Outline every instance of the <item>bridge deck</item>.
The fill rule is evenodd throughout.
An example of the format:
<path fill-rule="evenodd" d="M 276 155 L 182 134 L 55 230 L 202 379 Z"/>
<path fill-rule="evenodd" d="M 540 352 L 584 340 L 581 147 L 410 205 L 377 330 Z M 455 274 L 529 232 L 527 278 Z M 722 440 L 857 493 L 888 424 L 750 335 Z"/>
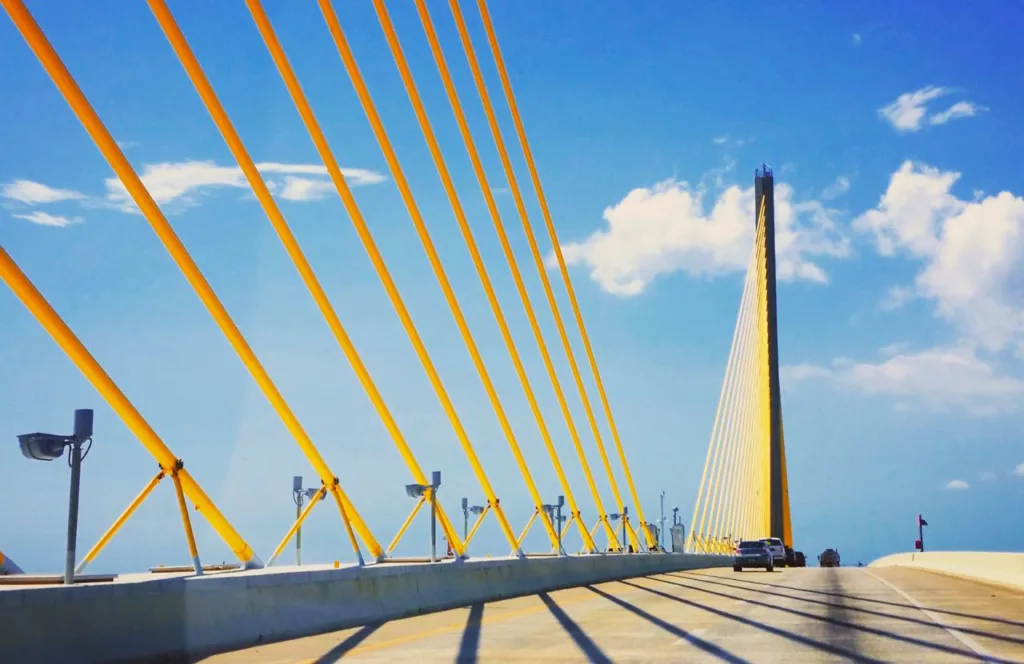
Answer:
<path fill-rule="evenodd" d="M 951 662 L 977 660 L 979 651 L 994 661 L 1024 662 L 1024 592 L 908 569 L 807 568 L 775 572 L 712 570 L 665 574 L 514 599 L 247 649 L 208 658 L 210 664 L 353 660 L 441 662 L 464 661 L 729 661 L 737 662 L 862 661 Z"/>

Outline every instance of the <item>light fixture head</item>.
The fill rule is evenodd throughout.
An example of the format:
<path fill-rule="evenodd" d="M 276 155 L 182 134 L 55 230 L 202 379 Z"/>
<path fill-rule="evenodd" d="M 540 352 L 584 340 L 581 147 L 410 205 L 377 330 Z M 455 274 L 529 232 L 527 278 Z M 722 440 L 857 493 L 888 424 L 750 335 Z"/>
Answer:
<path fill-rule="evenodd" d="M 35 432 L 35 433 L 19 435 L 18 438 L 21 451 L 26 458 L 45 461 L 51 461 L 61 457 L 66 446 L 72 443 L 72 439 L 65 436 Z"/>

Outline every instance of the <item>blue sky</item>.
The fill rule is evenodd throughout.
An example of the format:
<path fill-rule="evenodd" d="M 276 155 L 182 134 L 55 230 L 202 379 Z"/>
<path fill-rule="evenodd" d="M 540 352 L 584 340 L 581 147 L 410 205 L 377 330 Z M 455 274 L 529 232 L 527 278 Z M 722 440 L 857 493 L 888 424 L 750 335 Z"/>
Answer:
<path fill-rule="evenodd" d="M 1009 550 L 1024 547 L 1024 445 L 1020 442 L 1024 344 L 1020 259 L 1024 254 L 1024 187 L 1018 161 L 1024 91 L 1011 84 L 1024 62 L 1012 28 L 1024 19 L 1021 7 L 1006 3 L 998 32 L 988 17 L 954 5 L 935 13 L 920 3 L 726 7 L 575 2 L 530 6 L 493 3 L 491 11 L 647 516 L 654 520 L 662 488 L 688 526 L 734 326 L 752 224 L 752 170 L 764 161 L 775 167 L 780 203 L 780 342 L 793 521 L 797 549 L 838 548 L 850 562 L 912 547 L 915 515 L 924 512 L 932 548 Z M 266 557 L 291 522 L 290 476 L 312 470 L 141 216 L 127 208 L 110 170 L 6 16 L 0 22 L 0 241 L 254 547 Z M 388 541 L 412 506 L 402 488 L 409 475 L 146 6 L 106 1 L 71 7 L 33 1 L 29 7 L 180 235 L 380 540 Z M 173 11 L 255 160 L 265 165 L 279 203 L 424 468 L 444 471 L 443 500 L 454 517 L 461 495 L 481 502 L 481 492 L 339 201 L 320 175 L 318 158 L 243 4 L 172 2 Z M 96 446 L 85 463 L 80 546 L 88 547 L 156 470 L 154 462 L 12 294 L 0 289 L 0 441 L 1 549 L 29 570 L 55 570 L 62 562 L 67 470 L 21 459 L 14 436 L 25 431 L 69 429 L 73 408 L 96 408 Z M 317 8 L 268 1 L 269 13 L 404 296 L 513 524 L 520 527 L 532 511 L 527 493 Z M 559 488 L 369 2 L 336 8 L 543 494 L 553 500 Z M 592 517 L 593 507 L 415 13 L 399 2 L 392 15 L 578 500 Z M 431 2 L 433 17 L 519 259 L 609 508 L 613 502 L 555 333 L 446 2 Z M 162 486 L 97 562 L 95 569 L 129 569 L 186 559 L 170 486 Z M 349 558 L 336 511 L 317 509 L 306 530 L 307 559 Z M 464 7 L 492 95 L 499 91 L 476 8 Z M 207 561 L 231 557 L 216 535 L 197 518 L 200 548 Z M 481 550 L 505 553 L 496 524 L 480 533 Z M 420 552 L 427 530 L 422 521 L 400 551 Z M 547 252 L 535 197 L 527 186 L 529 211 Z M 498 96 L 499 120 L 514 146 L 507 108 Z M 521 181 L 528 177 L 519 150 L 512 151 Z M 539 528 L 528 545 L 544 548 Z"/>

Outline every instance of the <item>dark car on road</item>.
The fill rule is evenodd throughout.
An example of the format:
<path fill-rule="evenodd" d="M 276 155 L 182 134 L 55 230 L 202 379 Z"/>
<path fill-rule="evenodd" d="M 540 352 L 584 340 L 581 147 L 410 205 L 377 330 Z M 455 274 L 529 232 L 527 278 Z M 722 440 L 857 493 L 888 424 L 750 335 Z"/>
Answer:
<path fill-rule="evenodd" d="M 733 568 L 735 572 L 740 572 L 745 568 L 762 568 L 769 572 L 774 570 L 773 556 L 763 541 L 740 541 L 737 546 L 734 552 Z"/>
<path fill-rule="evenodd" d="M 828 548 L 821 553 L 818 558 L 819 566 L 822 567 L 840 567 L 840 557 L 838 551 Z"/>
<path fill-rule="evenodd" d="M 794 551 L 794 560 L 793 567 L 806 567 L 806 558 L 804 553 L 800 551 Z"/>

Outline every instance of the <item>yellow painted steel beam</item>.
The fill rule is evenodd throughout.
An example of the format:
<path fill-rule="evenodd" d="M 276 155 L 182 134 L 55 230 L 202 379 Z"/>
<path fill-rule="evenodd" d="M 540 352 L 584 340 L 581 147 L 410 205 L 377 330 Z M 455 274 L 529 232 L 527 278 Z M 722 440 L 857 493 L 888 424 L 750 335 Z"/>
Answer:
<path fill-rule="evenodd" d="M 404 303 L 340 168 L 282 47 L 260 2 L 256 0 L 245 0 L 247 6 L 303 122 L 354 225 L 361 242 L 373 265 L 432 385 L 451 423 L 459 441 L 489 502 L 496 513 L 504 535 L 509 543 L 514 547 L 515 535 L 475 452 L 462 423 Z"/>
<path fill-rule="evenodd" d="M 643 524 L 647 523 L 636 489 L 610 405 L 598 368 L 593 350 L 561 251 L 557 235 L 515 98 L 488 10 L 486 0 L 477 1 L 483 24 L 530 174 L 564 283 L 599 394 L 637 514 Z M 457 18 L 464 47 L 469 51 L 471 47 L 463 20 Z M 648 545 L 656 544 L 655 538 L 650 529 L 645 527 Z M 461 16 L 458 7 L 458 0 L 449 0 L 453 12 Z M 540 261 L 537 265 L 541 272 L 543 281 L 548 282 L 544 266 Z M 524 226 L 528 226 L 524 209 L 517 200 L 524 222 Z M 539 253 L 532 247 L 536 260 L 539 260 Z M 505 157 L 506 168 L 511 174 L 511 168 Z M 589 400 L 581 394 L 585 403 L 589 405 Z M 617 500 L 622 513 L 622 500 Z M 514 193 L 519 190 L 513 186 L 509 183 Z M 482 85 L 482 80 L 478 80 L 478 86 Z M 556 314 L 556 319 L 560 321 L 560 315 Z"/>
<path fill-rule="evenodd" d="M 786 458 L 784 428 L 781 433 L 781 468 L 782 484 L 783 506 L 783 521 L 784 543 L 792 548 L 793 540 L 788 487 L 788 477 L 786 463 Z"/>
<path fill-rule="evenodd" d="M 483 521 L 484 518 L 492 508 L 489 502 L 480 513 L 466 537 L 465 544 L 466 542 L 467 547 Z"/>
<path fill-rule="evenodd" d="M 531 251 L 535 266 L 538 271 L 550 307 L 582 400 L 619 512 L 624 513 L 624 504 L 601 437 L 581 376 L 558 309 L 542 257 L 526 211 L 525 206 L 497 120 L 489 95 L 484 84 L 480 68 L 460 8 L 453 0 L 450 4 L 456 24 L 490 128 L 501 158 L 502 163 Z M 607 519 L 602 519 L 610 541 L 615 538 Z"/>
<path fill-rule="evenodd" d="M 558 536 L 542 508 L 544 502 L 540 495 L 499 396 L 466 320 L 414 197 L 391 141 L 387 133 L 332 6 L 328 0 L 321 0 L 319 4 L 334 42 L 362 106 L 384 155 L 425 252 L 480 379 L 535 506 L 553 546 L 557 547 Z M 479 277 L 483 282 L 493 309 L 497 304 L 496 297 L 482 269 L 482 259 L 475 257 Z M 472 243 L 472 236 L 466 236 L 468 225 L 463 216 L 459 221 L 466 243 Z M 506 344 L 512 339 L 505 328 Z M 441 156 L 438 149 L 434 158 Z M 422 125 L 425 115 L 419 118 Z M 495 315 L 500 315 L 500 310 L 495 310 Z M 512 550 L 520 550 L 517 544 Z"/>
<path fill-rule="evenodd" d="M 517 538 L 517 546 L 521 548 L 523 540 L 528 533 L 531 527 L 535 521 L 538 515 L 538 511 L 535 510 L 531 515 L 526 525 Z M 555 547 L 557 550 L 557 541 Z"/>
<path fill-rule="evenodd" d="M 421 495 L 419 499 L 410 513 L 399 529 L 391 542 L 385 551 L 386 555 L 390 557 L 394 549 L 400 541 L 423 505 L 426 503 L 426 497 Z"/>
<path fill-rule="evenodd" d="M 82 573 L 88 564 L 92 562 L 135 511 L 140 506 L 166 475 L 166 471 L 161 468 L 157 473 L 94 545 L 75 569 L 75 574 L 78 575 Z"/>
<path fill-rule="evenodd" d="M 110 165 L 181 271 L 230 343 L 323 481 L 346 504 L 364 541 L 375 557 L 381 556 L 381 548 L 340 487 L 339 483 L 234 322 L 131 165 L 21 0 L 0 0 L 24 38 L 96 145 Z M 183 473 L 181 477 L 184 486 L 190 486 L 189 474 Z"/>
<path fill-rule="evenodd" d="M 162 468 L 171 469 L 177 465 L 178 459 L 166 445 L 30 281 L 4 249 L 0 246 L 0 277 L 73 362 Z M 183 468 L 180 475 L 184 491 L 239 560 L 248 568 L 262 567 L 262 563 L 251 548 L 196 482 Z M 22 15 L 13 13 L 9 4 L 18 5 L 28 19 L 32 20 L 20 3 L 13 0 L 2 0 L 6 10 L 23 20 Z"/>
<path fill-rule="evenodd" d="M 178 469 L 171 471 L 171 475 L 186 537 L 190 556 L 196 575 L 202 575 L 203 572 L 193 531 L 187 505 L 179 476 L 178 475 Z"/>
<path fill-rule="evenodd" d="M 498 324 L 509 354 L 563 491 L 571 514 L 580 512 L 575 497 L 566 477 L 536 397 L 475 240 L 463 207 L 420 96 L 398 37 L 383 0 L 373 0 L 374 7 L 439 174 L 492 311 Z M 453 86 L 424 2 L 417 0 L 417 8 L 423 21 L 434 57 L 440 71 L 464 141 L 501 242 L 518 290 L 547 369 L 574 437 L 578 439 L 552 364 L 500 218 L 495 202 Z M 581 536 L 587 549 L 596 552 L 596 546 L 583 524 L 578 521 Z M 330 10 L 330 0 L 319 0 L 326 16 Z M 583 457 L 584 470 L 589 479 L 589 469 Z M 578 452 L 583 453 L 577 439 Z"/>
<path fill-rule="evenodd" d="M 323 484 L 320 488 L 308 502 L 279 544 L 275 549 L 268 560 L 267 566 L 273 565 L 302 525 L 317 503 L 319 503 L 325 496 L 327 488 Z"/>
<path fill-rule="evenodd" d="M 164 0 L 147 0 L 150 8 L 214 122 L 239 165 L 290 258 L 337 342 L 416 482 L 423 485 L 429 482 L 336 312 L 255 163 L 230 119 L 187 41 Z M 457 534 L 446 529 L 445 533 L 458 556 L 463 555 L 463 546 Z M 440 503 L 437 510 L 444 511 Z M 446 519 L 442 523 L 451 525 Z"/>

